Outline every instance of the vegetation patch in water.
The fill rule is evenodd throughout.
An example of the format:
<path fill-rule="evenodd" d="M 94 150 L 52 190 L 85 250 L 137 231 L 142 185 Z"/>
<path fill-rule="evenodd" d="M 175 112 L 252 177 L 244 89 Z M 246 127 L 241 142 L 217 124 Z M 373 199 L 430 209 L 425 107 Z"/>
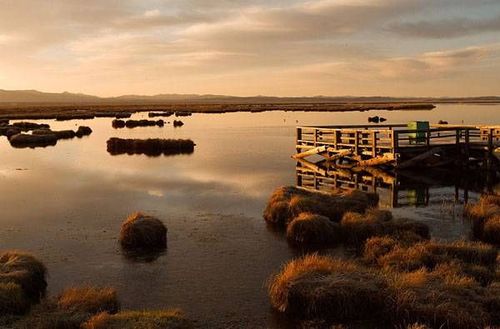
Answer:
<path fill-rule="evenodd" d="M 130 155 L 135 154 L 144 154 L 150 156 L 152 156 L 186 154 L 190 154 L 194 152 L 194 142 L 190 140 L 176 139 L 147 139 L 143 140 L 139 139 L 128 139 L 112 138 L 107 141 L 107 149 L 109 153 L 113 155 L 128 154 Z"/>
<path fill-rule="evenodd" d="M 120 236 L 119 240 L 122 247 L 127 250 L 161 250 L 167 248 L 167 228 L 159 219 L 138 212 L 129 216 L 123 223 L 121 227 Z"/>

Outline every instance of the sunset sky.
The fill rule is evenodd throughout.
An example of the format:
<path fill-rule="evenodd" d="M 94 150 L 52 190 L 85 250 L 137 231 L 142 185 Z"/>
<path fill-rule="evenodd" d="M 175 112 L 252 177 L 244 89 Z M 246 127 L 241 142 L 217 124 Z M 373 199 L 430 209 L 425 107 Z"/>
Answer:
<path fill-rule="evenodd" d="M 500 0 L 246 0 L 86 0 L 0 0 L 0 89 L 32 89 L 55 92 L 70 91 L 105 96 L 129 94 L 188 93 L 205 93 L 248 96 L 254 95 L 301 96 L 326 95 L 458 96 L 500 95 Z"/>

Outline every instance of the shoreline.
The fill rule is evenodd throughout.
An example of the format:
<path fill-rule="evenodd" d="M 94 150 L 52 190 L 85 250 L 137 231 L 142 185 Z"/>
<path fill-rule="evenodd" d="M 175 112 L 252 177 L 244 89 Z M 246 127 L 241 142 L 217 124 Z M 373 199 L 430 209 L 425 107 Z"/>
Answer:
<path fill-rule="evenodd" d="M 358 111 L 386 110 L 390 111 L 413 110 L 421 110 L 426 111 L 434 109 L 435 105 L 428 103 L 416 103 L 407 102 L 403 103 L 259 103 L 245 104 L 241 103 L 229 104 L 194 103 L 128 104 L 37 104 L 30 103 L 16 104 L 0 104 L 0 118 L 13 120 L 20 119 L 92 119 L 96 117 L 114 117 L 118 114 L 154 111 L 169 111 L 214 114 L 221 113 L 250 112 L 284 111 L 307 112 L 335 112 Z"/>

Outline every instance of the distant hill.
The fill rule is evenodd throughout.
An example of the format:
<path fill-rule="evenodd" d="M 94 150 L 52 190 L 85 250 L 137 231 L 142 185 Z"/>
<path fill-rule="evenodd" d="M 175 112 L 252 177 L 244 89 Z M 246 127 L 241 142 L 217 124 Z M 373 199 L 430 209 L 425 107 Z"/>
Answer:
<path fill-rule="evenodd" d="M 27 103 L 46 104 L 54 103 L 61 104 L 141 104 L 184 103 L 231 104 L 229 103 L 240 104 L 287 103 L 403 103 L 407 102 L 430 103 L 458 103 L 462 102 L 473 103 L 500 103 L 500 97 L 496 96 L 473 97 L 467 98 L 430 98 L 420 97 L 404 98 L 375 96 L 371 97 L 342 96 L 338 97 L 323 96 L 307 97 L 283 97 L 263 96 L 243 97 L 219 95 L 177 94 L 160 94 L 151 96 L 141 95 L 126 95 L 106 98 L 89 95 L 65 92 L 61 93 L 47 93 L 34 90 L 0 90 L 0 103 L 19 104 Z"/>
<path fill-rule="evenodd" d="M 34 103 L 68 103 L 99 102 L 101 98 L 94 96 L 87 95 L 83 94 L 76 94 L 67 92 L 59 93 L 47 93 L 34 90 L 0 90 L 0 102 L 7 103 L 27 103 L 25 102 Z"/>

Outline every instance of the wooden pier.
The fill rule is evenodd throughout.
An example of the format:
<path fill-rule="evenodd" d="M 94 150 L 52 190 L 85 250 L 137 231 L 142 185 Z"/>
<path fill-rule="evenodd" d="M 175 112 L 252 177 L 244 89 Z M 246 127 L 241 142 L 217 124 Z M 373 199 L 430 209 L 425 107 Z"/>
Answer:
<path fill-rule="evenodd" d="M 314 165 L 314 161 L 305 160 L 309 157 L 318 156 L 322 159 L 335 164 L 337 169 L 376 167 L 387 167 L 401 169 L 416 167 L 460 166 L 460 167 L 479 166 L 490 169 L 499 167 L 499 160 L 495 155 L 495 151 L 500 145 L 500 126 L 473 126 L 431 125 L 426 129 L 408 129 L 408 125 L 398 124 L 396 125 L 353 125 L 331 126 L 303 126 L 297 127 L 296 154 L 292 156 L 304 166 Z"/>

